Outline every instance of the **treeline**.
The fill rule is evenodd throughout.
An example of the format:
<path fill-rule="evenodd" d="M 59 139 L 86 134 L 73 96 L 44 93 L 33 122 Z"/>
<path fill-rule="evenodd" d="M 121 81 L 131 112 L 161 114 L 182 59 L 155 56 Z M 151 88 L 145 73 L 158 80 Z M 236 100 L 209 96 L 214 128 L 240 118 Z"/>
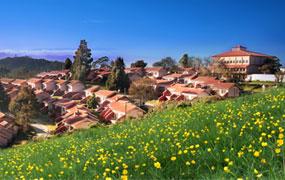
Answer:
<path fill-rule="evenodd" d="M 64 65 L 64 63 L 57 61 L 50 61 L 43 59 L 36 59 L 29 57 L 25 56 L 23 57 L 10 57 L 2 59 L 0 59 L 0 77 L 17 78 L 28 78 L 32 77 L 41 72 L 46 71 L 59 70 L 63 69 Z"/>

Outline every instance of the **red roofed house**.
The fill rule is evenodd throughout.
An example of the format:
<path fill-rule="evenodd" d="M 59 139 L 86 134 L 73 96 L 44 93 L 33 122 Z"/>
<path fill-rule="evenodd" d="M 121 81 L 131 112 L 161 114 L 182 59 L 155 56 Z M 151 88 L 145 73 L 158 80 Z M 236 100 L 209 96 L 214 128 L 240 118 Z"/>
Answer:
<path fill-rule="evenodd" d="M 146 68 L 145 69 L 145 70 L 147 74 L 147 76 L 155 78 L 158 78 L 163 76 L 167 74 L 167 70 L 163 67 L 148 67 Z"/>
<path fill-rule="evenodd" d="M 100 89 L 100 86 L 96 85 L 94 86 L 93 86 L 89 88 L 84 90 L 85 94 L 85 97 L 91 96 Z"/>
<path fill-rule="evenodd" d="M 195 88 L 191 88 L 184 84 L 174 84 L 167 88 L 167 91 L 171 92 L 170 93 L 169 95 L 166 94 L 168 100 L 191 100 L 197 97 L 208 96 L 209 94 L 205 89 Z M 165 91 L 164 94 L 165 96 Z"/>
<path fill-rule="evenodd" d="M 170 80 L 171 81 L 167 80 L 161 79 L 156 79 L 156 81 L 154 87 L 155 91 L 159 94 L 161 93 L 172 84 L 173 84 L 174 81 Z"/>
<path fill-rule="evenodd" d="M 27 82 L 30 87 L 31 85 L 31 88 L 36 89 L 42 89 L 42 80 L 38 78 L 32 78 L 27 81 Z"/>
<path fill-rule="evenodd" d="M 83 92 L 85 88 L 84 84 L 80 81 L 76 80 L 71 80 L 67 85 L 67 91 L 70 92 Z"/>
<path fill-rule="evenodd" d="M 104 90 L 98 90 L 100 91 L 96 91 L 95 94 L 95 95 L 98 99 L 100 104 L 101 104 L 106 100 L 111 97 L 117 94 L 117 93 L 116 91 Z"/>
<path fill-rule="evenodd" d="M 0 147 L 2 148 L 7 146 L 12 142 L 13 138 L 17 135 L 18 131 L 18 126 L 16 126 L 14 119 L 9 116 L 5 115 L 4 113 L 0 112 Z"/>
<path fill-rule="evenodd" d="M 213 90 L 220 96 L 225 97 L 236 97 L 240 95 L 240 91 L 238 87 L 233 83 L 225 83 L 220 81 L 213 77 L 201 76 L 199 77 L 198 77 L 189 81 L 194 87 L 198 87 L 198 86 L 202 87 L 204 86 L 208 86 Z"/>
<path fill-rule="evenodd" d="M 221 61 L 226 65 L 227 69 L 232 75 L 232 76 L 236 76 L 240 78 L 245 78 L 247 74 L 256 74 L 260 73 L 259 68 L 260 67 L 264 64 L 266 59 L 273 59 L 276 57 L 268 55 L 251 51 L 247 50 L 247 48 L 239 45 L 235 47 L 230 51 L 225 52 L 212 56 L 212 57 L 214 61 Z M 215 72 L 215 68 L 211 71 Z"/>
<path fill-rule="evenodd" d="M 13 85 L 18 86 L 22 86 L 27 85 L 27 81 L 22 79 L 16 79 L 10 83 Z"/>
<path fill-rule="evenodd" d="M 51 79 L 44 79 L 42 85 L 43 83 L 43 89 L 47 91 L 54 91 L 56 88 L 56 84 L 55 80 Z"/>
<path fill-rule="evenodd" d="M 191 100 L 197 97 L 199 97 L 208 96 L 209 94 L 205 89 L 197 88 L 191 88 L 186 86 L 188 85 L 184 84 L 173 84 L 164 91 L 159 99 L 159 100 L 163 101 L 168 100 Z"/>
<path fill-rule="evenodd" d="M 67 91 L 67 81 L 65 80 L 55 80 L 56 85 L 56 89 L 62 91 L 63 92 Z"/>
<path fill-rule="evenodd" d="M 15 80 L 13 79 L 5 78 L 1 78 L 0 81 L 1 83 L 7 85 L 5 84 L 10 84 Z"/>
<path fill-rule="evenodd" d="M 120 101 L 116 101 L 109 104 L 105 110 L 100 113 L 100 116 L 107 121 L 114 123 L 118 121 L 122 121 L 126 118 L 137 118 L 143 116 L 144 112 L 145 113 L 142 109 L 131 103 L 127 101 L 119 100 Z"/>

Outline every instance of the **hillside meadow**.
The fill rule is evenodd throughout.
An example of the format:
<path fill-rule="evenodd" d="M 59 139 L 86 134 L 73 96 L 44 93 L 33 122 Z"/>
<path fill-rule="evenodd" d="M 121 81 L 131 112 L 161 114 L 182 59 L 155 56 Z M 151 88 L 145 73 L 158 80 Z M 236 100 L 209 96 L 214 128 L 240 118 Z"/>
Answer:
<path fill-rule="evenodd" d="M 77 132 L 73 134 L 40 142 L 0 151 L 0 179 L 133 179 L 222 179 L 251 179 L 260 178 L 285 179 L 284 152 L 285 105 L 285 88 L 279 88 L 262 93 L 244 96 L 236 99 L 232 99 L 209 104 L 197 104 L 191 107 L 173 107 L 151 113 L 139 121 L 129 121 L 121 124 L 108 127 L 98 128 Z"/>

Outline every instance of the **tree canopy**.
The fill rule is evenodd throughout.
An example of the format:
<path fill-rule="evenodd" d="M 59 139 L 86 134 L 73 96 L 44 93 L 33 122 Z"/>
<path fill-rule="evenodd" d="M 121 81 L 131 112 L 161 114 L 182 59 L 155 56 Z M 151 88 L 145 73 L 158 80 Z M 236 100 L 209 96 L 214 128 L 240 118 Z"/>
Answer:
<path fill-rule="evenodd" d="M 69 69 L 67 70 L 71 69 L 72 65 L 72 60 L 71 62 L 70 58 L 67 58 L 65 61 L 64 69 Z"/>
<path fill-rule="evenodd" d="M 186 68 L 190 66 L 189 63 L 189 59 L 188 54 L 184 54 L 179 61 L 179 63 L 182 67 Z"/>
<path fill-rule="evenodd" d="M 3 86 L 1 82 L 0 83 L 0 112 L 6 112 L 8 110 L 9 98 L 6 92 L 5 91 Z"/>
<path fill-rule="evenodd" d="M 96 60 L 92 63 L 92 67 L 95 68 L 99 68 L 108 67 L 112 66 L 110 64 L 111 62 L 109 58 L 110 57 L 104 56 L 102 57 L 101 57 Z"/>
<path fill-rule="evenodd" d="M 170 57 L 166 57 L 162 59 L 161 60 L 154 63 L 153 64 L 154 67 L 164 67 L 170 71 L 173 72 L 177 72 L 178 70 L 177 62 L 174 59 Z"/>
<path fill-rule="evenodd" d="M 269 74 L 274 74 L 278 72 L 279 70 L 280 72 L 280 68 L 282 65 L 280 64 L 280 60 L 277 58 L 267 58 L 264 63 L 259 69 L 262 73 Z"/>
<path fill-rule="evenodd" d="M 27 86 L 22 86 L 18 94 L 15 99 L 10 102 L 9 107 L 10 112 L 15 115 L 17 124 L 21 125 L 23 127 L 23 131 L 26 131 L 30 122 L 31 118 L 35 117 L 38 113 L 39 107 L 39 105 L 37 101 L 36 96 L 33 91 L 31 87 Z"/>
<path fill-rule="evenodd" d="M 106 83 L 107 88 L 110 90 L 119 90 L 120 92 L 124 92 L 128 91 L 128 90 L 130 86 L 130 81 L 128 76 L 125 72 L 125 64 L 123 58 L 119 57 L 112 63 L 112 65 L 111 74 L 110 74 Z"/>
<path fill-rule="evenodd" d="M 96 98 L 95 94 L 94 94 L 88 98 L 86 103 L 87 107 L 87 108 L 92 109 L 96 109 L 99 105 L 97 97 Z"/>
<path fill-rule="evenodd" d="M 90 72 L 91 66 L 93 59 L 91 56 L 91 49 L 89 49 L 86 41 L 85 40 L 81 40 L 79 47 L 75 53 L 73 66 L 72 69 L 72 78 L 75 80 L 79 80 L 83 82 L 85 82 L 86 74 L 88 74 Z"/>
<path fill-rule="evenodd" d="M 129 94 L 133 96 L 134 98 L 139 99 L 141 103 L 146 102 L 144 101 L 152 100 L 157 98 L 157 95 L 154 89 L 155 81 L 149 78 L 142 78 L 137 80 L 132 83 L 129 90 Z"/>
<path fill-rule="evenodd" d="M 130 67 L 135 68 L 145 68 L 147 65 L 146 61 L 145 63 L 144 60 L 138 60 L 130 65 L 132 66 Z"/>

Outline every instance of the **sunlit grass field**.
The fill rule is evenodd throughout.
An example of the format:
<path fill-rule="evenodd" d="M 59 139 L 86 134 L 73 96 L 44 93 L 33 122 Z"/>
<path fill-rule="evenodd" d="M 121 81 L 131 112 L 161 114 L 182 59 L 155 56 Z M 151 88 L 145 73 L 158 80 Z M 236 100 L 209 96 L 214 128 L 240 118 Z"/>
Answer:
<path fill-rule="evenodd" d="M 122 124 L 104 128 L 96 128 L 37 143 L 33 143 L 16 148 L 0 151 L 0 179 L 98 179 L 194 179 L 230 179 L 260 178 L 285 179 L 284 152 L 285 104 L 285 89 L 281 88 L 262 93 L 209 104 L 198 104 L 191 107 L 170 108 L 152 113 L 140 121 L 126 122 Z"/>

